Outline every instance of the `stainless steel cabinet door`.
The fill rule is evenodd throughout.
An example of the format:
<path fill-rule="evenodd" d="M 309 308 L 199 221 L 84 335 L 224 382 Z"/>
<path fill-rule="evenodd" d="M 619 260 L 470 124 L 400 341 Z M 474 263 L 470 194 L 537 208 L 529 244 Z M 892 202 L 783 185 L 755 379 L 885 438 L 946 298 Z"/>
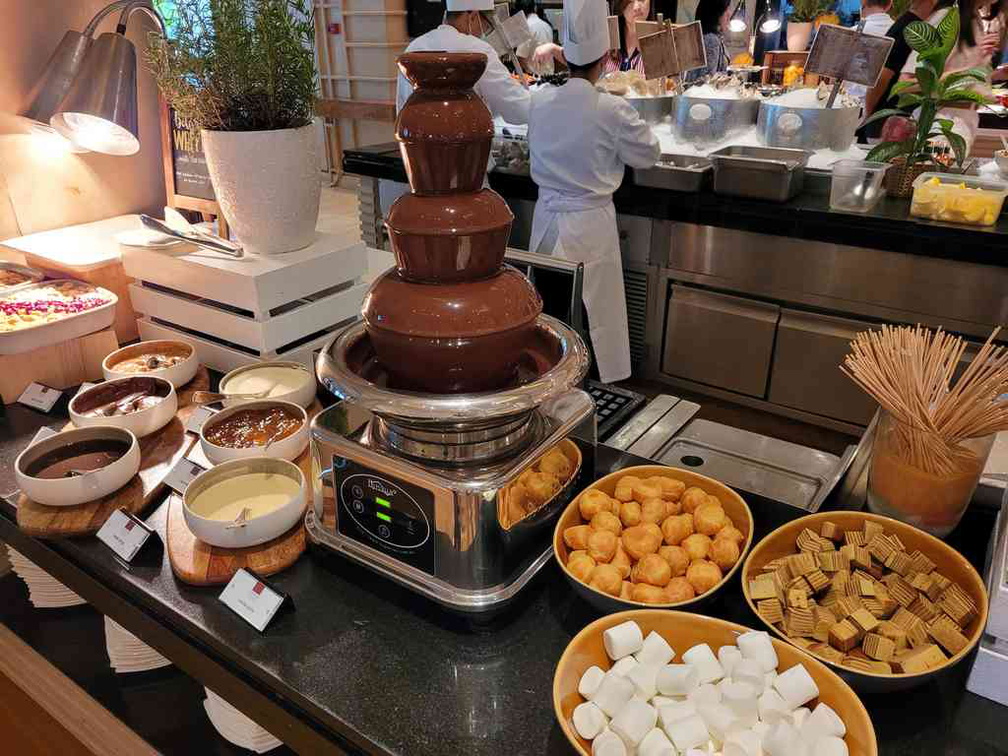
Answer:
<path fill-rule="evenodd" d="M 666 374 L 761 398 L 765 397 L 775 334 L 781 308 L 770 304 L 673 284 L 668 306 L 667 322 L 662 369 Z"/>

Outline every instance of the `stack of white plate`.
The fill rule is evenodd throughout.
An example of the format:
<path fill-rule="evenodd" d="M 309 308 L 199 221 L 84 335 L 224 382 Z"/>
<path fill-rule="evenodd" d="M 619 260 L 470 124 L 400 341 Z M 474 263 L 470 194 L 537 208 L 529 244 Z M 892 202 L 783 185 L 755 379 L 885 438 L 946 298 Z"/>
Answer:
<path fill-rule="evenodd" d="M 30 602 L 37 608 L 61 608 L 86 604 L 85 600 L 80 597 L 39 567 L 8 545 L 8 554 L 13 571 L 24 581 L 28 589 Z"/>
<path fill-rule="evenodd" d="M 151 670 L 170 665 L 171 662 L 106 615 L 104 619 L 107 652 L 112 667 L 116 673 L 131 673 Z"/>
<path fill-rule="evenodd" d="M 211 722 L 220 735 L 233 744 L 258 753 L 263 753 L 283 745 L 280 741 L 259 725 L 232 706 L 226 701 L 209 689 L 205 688 L 207 697 L 204 701 L 204 707 Z"/>

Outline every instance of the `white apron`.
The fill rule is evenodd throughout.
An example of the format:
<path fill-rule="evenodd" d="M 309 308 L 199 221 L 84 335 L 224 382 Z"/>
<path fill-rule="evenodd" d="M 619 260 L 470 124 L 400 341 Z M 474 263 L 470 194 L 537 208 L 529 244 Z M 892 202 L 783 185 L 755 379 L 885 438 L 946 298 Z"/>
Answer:
<path fill-rule="evenodd" d="M 532 251 L 584 264 L 583 300 L 588 314 L 589 331 L 601 382 L 610 383 L 630 378 L 631 373 L 628 326 L 622 267 L 615 211 L 611 195 L 568 196 L 553 190 L 541 188 L 535 208 L 530 243 Z"/>

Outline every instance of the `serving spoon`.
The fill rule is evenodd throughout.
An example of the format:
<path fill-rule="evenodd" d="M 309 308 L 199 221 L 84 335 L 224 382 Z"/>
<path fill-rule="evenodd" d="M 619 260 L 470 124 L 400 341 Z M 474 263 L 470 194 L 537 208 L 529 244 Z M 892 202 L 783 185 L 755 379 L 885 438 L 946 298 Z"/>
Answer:
<path fill-rule="evenodd" d="M 192 403 L 198 405 L 203 405 L 216 403 L 231 399 L 246 400 L 250 400 L 266 398 L 272 389 L 267 389 L 263 391 L 254 393 L 218 393 L 206 391 L 194 391 L 192 399 Z"/>

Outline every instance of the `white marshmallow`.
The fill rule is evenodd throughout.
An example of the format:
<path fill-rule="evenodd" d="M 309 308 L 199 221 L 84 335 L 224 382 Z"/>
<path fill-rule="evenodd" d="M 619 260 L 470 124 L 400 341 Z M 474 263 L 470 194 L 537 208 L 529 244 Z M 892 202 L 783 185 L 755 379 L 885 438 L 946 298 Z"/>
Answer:
<path fill-rule="evenodd" d="M 708 644 L 699 644 L 685 651 L 682 656 L 683 661 L 693 666 L 697 669 L 700 684 L 712 683 L 721 679 L 724 675 L 724 670 Z"/>
<path fill-rule="evenodd" d="M 626 656 L 615 663 L 606 674 L 623 676 L 627 676 L 629 672 L 638 666 L 638 663 L 633 656 Z"/>
<path fill-rule="evenodd" d="M 600 686 L 592 700 L 605 714 L 611 717 L 616 715 L 627 703 L 635 693 L 635 687 L 631 681 L 619 675 L 607 675 Z"/>
<path fill-rule="evenodd" d="M 676 752 L 674 747 L 671 742 L 662 730 L 658 728 L 653 728 L 645 737 L 641 742 L 637 751 L 638 756 L 676 756 Z"/>
<path fill-rule="evenodd" d="M 732 676 L 733 681 L 746 684 L 752 688 L 754 692 L 758 695 L 764 691 L 766 687 L 766 680 L 765 675 L 759 662 L 754 659 L 746 659 L 744 658 L 735 664 Z"/>
<path fill-rule="evenodd" d="M 842 738 L 834 736 L 824 736 L 815 740 L 811 746 L 811 753 L 815 756 L 849 756 L 848 748 L 845 742 Z"/>
<path fill-rule="evenodd" d="M 678 699 L 655 694 L 650 701 L 651 705 L 658 709 L 662 706 L 678 702 Z"/>
<path fill-rule="evenodd" d="M 764 735 L 761 742 L 762 748 L 766 756 L 797 756 L 805 750 L 804 744 L 799 738 L 797 732 L 789 722 L 781 720 L 771 728 L 769 732 Z"/>
<path fill-rule="evenodd" d="M 611 730 L 605 728 L 592 742 L 592 756 L 627 756 L 628 752 L 626 746 L 620 737 Z"/>
<path fill-rule="evenodd" d="M 770 731 L 771 725 L 765 722 L 757 722 L 757 724 L 753 725 L 750 729 L 762 739 L 765 734 Z"/>
<path fill-rule="evenodd" d="M 591 740 L 598 736 L 606 726 L 608 721 L 605 715 L 597 705 L 589 701 L 579 704 L 574 710 L 572 716 L 573 726 L 580 736 L 587 740 Z"/>
<path fill-rule="evenodd" d="M 789 720 L 791 708 L 787 704 L 780 694 L 774 689 L 769 689 L 762 694 L 758 700 L 758 711 L 760 719 L 768 724 L 773 725 L 782 720 Z"/>
<path fill-rule="evenodd" d="M 812 712 L 806 707 L 801 707 L 791 712 L 791 717 L 792 725 L 800 732 L 802 726 Z"/>
<path fill-rule="evenodd" d="M 759 756 L 761 748 L 760 742 L 760 736 L 751 730 L 742 730 L 731 733 L 725 741 L 723 748 L 723 756 Z"/>
<path fill-rule="evenodd" d="M 776 670 L 778 663 L 778 658 L 771 639 L 768 633 L 764 631 L 751 631 L 738 636 L 737 645 L 743 657 L 758 660 L 765 672 Z"/>
<path fill-rule="evenodd" d="M 664 705 L 658 708 L 659 718 L 662 726 L 668 731 L 668 726 L 673 723 L 698 714 L 695 704 L 691 701 L 685 700 Z"/>
<path fill-rule="evenodd" d="M 634 685 L 636 689 L 636 696 L 648 701 L 657 694 L 656 681 L 656 676 L 660 668 L 650 665 L 640 664 L 640 663 L 628 672 L 626 676 Z"/>
<path fill-rule="evenodd" d="M 774 682 L 774 687 L 792 710 L 802 706 L 817 697 L 819 693 L 816 683 L 802 664 L 798 664 L 778 675 Z"/>
<path fill-rule="evenodd" d="M 746 727 L 750 727 L 758 721 L 758 698 L 749 685 L 738 682 L 731 682 L 721 688 L 722 701 Z"/>
<path fill-rule="evenodd" d="M 637 623 L 631 620 L 603 631 L 603 641 L 606 652 L 613 661 L 617 661 L 640 650 L 643 644 L 643 639 L 641 630 Z"/>
<path fill-rule="evenodd" d="M 644 640 L 641 648 L 635 655 L 636 660 L 641 664 L 659 667 L 670 663 L 675 656 L 675 652 L 661 635 L 652 630 Z"/>
<path fill-rule="evenodd" d="M 674 722 L 666 728 L 666 732 L 678 750 L 683 751 L 703 745 L 709 741 L 710 735 L 702 718 L 698 715 L 693 715 L 684 719 Z"/>
<path fill-rule="evenodd" d="M 737 728 L 737 719 L 731 709 L 720 703 L 708 703 L 697 706 L 698 711 L 710 734 L 716 741 L 723 742 L 730 731 Z"/>
<path fill-rule="evenodd" d="M 765 674 L 765 682 L 764 689 L 771 687 L 777 675 L 777 671 L 771 671 L 766 673 Z"/>
<path fill-rule="evenodd" d="M 611 729 L 628 744 L 636 747 L 657 723 L 657 712 L 649 704 L 636 700 L 631 700 L 614 716 L 610 723 Z"/>
<path fill-rule="evenodd" d="M 714 685 L 709 683 L 699 686 L 691 691 L 687 696 L 688 699 L 693 701 L 698 707 L 702 704 L 707 703 L 720 703 L 720 694 L 718 690 Z"/>
<path fill-rule="evenodd" d="M 691 664 L 675 664 L 667 665 L 659 670 L 656 679 L 657 689 L 661 694 L 674 696 L 685 696 L 699 685 L 699 677 L 697 671 Z"/>
<path fill-rule="evenodd" d="M 803 740 L 810 743 L 819 737 L 832 736 L 843 738 L 846 733 L 846 728 L 844 722 L 832 708 L 824 703 L 819 703 L 800 728 L 800 734 Z"/>
<path fill-rule="evenodd" d="M 726 677 L 732 677 L 732 670 L 736 662 L 742 659 L 742 654 L 736 646 L 725 645 L 719 648 L 717 654 L 717 658 L 723 669 Z"/>
<path fill-rule="evenodd" d="M 591 700 L 604 679 L 606 674 L 599 666 L 591 666 L 583 674 L 579 682 L 578 691 L 583 698 Z"/>

